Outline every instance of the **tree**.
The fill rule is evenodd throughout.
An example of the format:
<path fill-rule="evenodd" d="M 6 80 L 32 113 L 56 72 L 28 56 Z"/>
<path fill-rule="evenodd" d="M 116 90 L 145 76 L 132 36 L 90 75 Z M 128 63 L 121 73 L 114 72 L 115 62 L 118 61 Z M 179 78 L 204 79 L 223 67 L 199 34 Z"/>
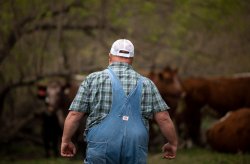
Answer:
<path fill-rule="evenodd" d="M 140 71 L 148 71 L 153 66 L 157 69 L 161 69 L 167 65 L 179 67 L 181 75 L 218 73 L 222 74 L 246 71 L 250 69 L 249 63 L 249 20 L 249 2 L 245 0 L 238 0 L 234 1 L 222 0 L 217 1 L 211 0 L 206 1 L 192 0 L 161 0 L 157 1 L 149 0 L 136 0 L 132 2 L 127 0 L 116 1 L 112 0 L 90 0 L 86 1 L 76 0 L 56 0 L 52 1 L 46 0 L 1 0 L 0 5 L 0 81 L 0 118 L 4 118 L 4 113 L 16 108 L 21 111 L 25 102 L 34 102 L 26 98 L 35 83 L 48 77 L 59 76 L 69 79 L 75 73 L 87 73 L 107 66 L 108 52 L 113 40 L 120 38 L 127 38 L 132 40 L 135 45 L 136 60 L 133 66 Z M 19 93 L 19 88 L 28 91 Z M 15 119 L 22 119 L 20 116 Z"/>
<path fill-rule="evenodd" d="M 9 120 L 4 117 L 4 112 L 10 110 L 14 107 L 21 111 L 23 106 L 22 101 L 27 97 L 15 91 L 22 88 L 26 90 L 42 79 L 54 76 L 61 76 L 69 79 L 72 74 L 85 72 L 86 73 L 95 70 L 106 63 L 102 62 L 108 57 L 95 58 L 96 53 L 106 53 L 106 49 L 111 46 L 107 44 L 113 36 L 115 38 L 129 35 L 132 30 L 128 28 L 130 19 L 134 16 L 130 13 L 136 12 L 136 8 L 129 10 L 125 10 L 122 12 L 117 8 L 126 9 L 130 3 L 127 0 L 119 3 L 113 3 L 116 1 L 98 1 L 94 0 L 86 1 L 73 0 L 55 1 L 45 1 L 39 0 L 35 1 L 23 0 L 11 0 L 9 1 L 2 1 L 0 5 L 0 22 L 3 26 L 0 27 L 0 80 L 2 84 L 0 90 L 0 114 L 1 122 Z M 25 124 L 25 120 L 23 124 L 10 133 L 13 137 Z M 15 101 L 13 103 L 5 100 L 9 98 Z M 24 120 L 24 118 L 15 118 L 15 119 Z M 137 1 L 137 5 L 143 1 Z M 30 117 L 26 117 L 32 119 L 32 112 Z M 21 93 L 29 94 L 26 91 Z M 144 12 L 150 12 L 151 9 L 148 10 Z M 15 127 L 14 123 L 10 125 Z M 12 120 L 13 123 L 17 122 Z"/>

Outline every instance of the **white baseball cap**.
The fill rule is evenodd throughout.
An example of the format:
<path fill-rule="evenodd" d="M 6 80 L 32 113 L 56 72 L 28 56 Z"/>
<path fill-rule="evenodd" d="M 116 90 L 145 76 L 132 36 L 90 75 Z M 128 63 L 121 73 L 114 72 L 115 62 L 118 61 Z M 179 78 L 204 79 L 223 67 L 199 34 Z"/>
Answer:
<path fill-rule="evenodd" d="M 134 47 L 131 41 L 130 41 L 126 39 L 119 39 L 115 41 L 112 45 L 110 52 L 112 55 L 125 57 L 129 58 L 130 57 L 134 57 Z"/>

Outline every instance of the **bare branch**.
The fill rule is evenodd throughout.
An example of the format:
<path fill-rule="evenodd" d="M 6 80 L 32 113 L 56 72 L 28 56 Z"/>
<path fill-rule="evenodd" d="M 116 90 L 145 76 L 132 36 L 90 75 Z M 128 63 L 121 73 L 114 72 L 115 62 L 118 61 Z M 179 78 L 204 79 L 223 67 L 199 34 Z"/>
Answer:
<path fill-rule="evenodd" d="M 93 25 L 88 24 L 84 25 L 79 25 L 81 24 L 75 25 L 65 24 L 64 26 L 63 24 L 61 28 L 64 30 L 77 30 L 81 31 L 90 36 L 94 36 L 93 31 L 94 30 L 98 29 L 102 29 L 103 28 L 102 25 L 95 24 Z M 57 25 L 56 24 L 52 24 L 46 23 L 47 24 L 43 24 L 37 25 L 31 29 L 24 31 L 25 35 L 26 34 L 32 33 L 39 30 L 45 31 L 50 30 L 55 30 L 57 29 Z M 111 27 L 107 27 L 107 31 L 108 30 L 114 33 L 118 33 L 120 32 L 116 29 Z"/>
<path fill-rule="evenodd" d="M 24 79 L 22 79 L 18 81 L 10 83 L 6 86 L 1 89 L 0 92 L 0 118 L 3 111 L 3 107 L 4 103 L 6 97 L 10 91 L 19 87 L 30 86 L 35 84 L 41 80 L 44 79 L 52 77 L 61 77 L 67 79 L 68 79 L 68 77 L 73 75 L 83 73 L 81 72 L 88 73 L 102 69 L 103 68 L 98 67 L 94 67 L 88 66 L 90 67 L 86 67 L 86 68 L 79 71 L 72 72 L 69 74 L 68 72 L 64 73 L 57 73 L 59 72 L 45 74 L 38 76 L 31 77 Z"/>
<path fill-rule="evenodd" d="M 80 2 L 80 1 L 75 0 L 77 1 L 75 1 L 70 4 L 63 7 L 63 8 L 51 11 L 49 11 L 51 16 L 54 17 L 61 14 L 62 13 L 68 13 L 72 7 L 79 7 L 84 8 L 84 7 Z M 34 21 L 36 18 L 37 20 L 37 15 L 31 15 L 33 16 L 29 16 L 23 19 L 19 22 L 19 27 L 23 27 L 27 24 Z M 40 17 L 40 21 L 41 20 L 47 16 L 48 11 L 43 12 L 45 13 L 40 14 L 39 19 Z"/>
<path fill-rule="evenodd" d="M 36 20 L 38 15 L 31 15 L 33 16 L 28 16 L 20 21 L 16 23 L 12 30 L 10 31 L 8 36 L 5 38 L 7 38 L 5 42 L 4 43 L 3 47 L 0 48 L 0 64 L 4 61 L 6 57 L 10 55 L 10 52 L 11 50 L 15 45 L 19 38 L 21 38 L 24 33 L 22 33 L 22 32 L 27 24 L 31 23 L 35 20 Z M 63 8 L 51 11 L 47 11 L 47 9 L 44 13 L 40 14 L 40 20 L 46 17 L 47 13 L 50 12 L 52 17 L 56 16 L 62 13 L 67 13 L 73 7 L 79 7 L 83 8 L 84 6 L 77 0 L 72 3 L 63 7 Z M 35 29 L 31 31 L 33 32 Z M 18 36 L 17 34 L 18 31 Z"/>

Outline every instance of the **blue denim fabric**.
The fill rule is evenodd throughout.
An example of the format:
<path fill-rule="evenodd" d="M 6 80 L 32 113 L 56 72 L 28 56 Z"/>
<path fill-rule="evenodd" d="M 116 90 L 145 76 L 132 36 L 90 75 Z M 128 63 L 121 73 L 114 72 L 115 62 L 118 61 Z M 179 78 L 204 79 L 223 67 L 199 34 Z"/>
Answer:
<path fill-rule="evenodd" d="M 145 164 L 147 160 L 148 138 L 148 132 L 144 124 L 143 125 L 142 117 L 140 112 L 141 108 L 141 104 L 142 84 L 143 78 L 139 79 L 135 88 L 127 96 L 125 93 L 119 80 L 111 69 L 107 69 L 110 78 L 112 83 L 112 103 L 111 110 L 107 117 L 100 123 L 94 126 L 88 130 L 86 138 L 88 143 L 85 162 L 87 164 Z"/>

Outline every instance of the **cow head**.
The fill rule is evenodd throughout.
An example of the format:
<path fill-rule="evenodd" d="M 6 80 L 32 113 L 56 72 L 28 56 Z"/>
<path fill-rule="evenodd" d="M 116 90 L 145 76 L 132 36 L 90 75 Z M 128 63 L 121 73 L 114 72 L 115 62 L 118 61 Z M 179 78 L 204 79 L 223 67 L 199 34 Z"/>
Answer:
<path fill-rule="evenodd" d="M 56 110 L 60 108 L 64 108 L 63 106 L 65 102 L 65 100 L 69 92 L 69 85 L 63 85 L 61 82 L 54 80 L 52 81 L 51 81 L 46 85 L 38 85 L 38 94 L 37 92 L 38 98 L 39 98 L 45 101 L 46 105 L 49 105 L 47 106 Z"/>
<path fill-rule="evenodd" d="M 158 89 L 161 95 L 165 101 L 169 104 L 171 108 L 176 108 L 179 100 L 183 94 L 184 93 L 183 90 L 181 83 L 178 76 L 178 71 L 177 69 L 173 69 L 169 67 L 165 67 L 162 71 L 158 72 L 159 73 L 152 72 L 149 74 L 149 78 L 154 82 Z"/>

